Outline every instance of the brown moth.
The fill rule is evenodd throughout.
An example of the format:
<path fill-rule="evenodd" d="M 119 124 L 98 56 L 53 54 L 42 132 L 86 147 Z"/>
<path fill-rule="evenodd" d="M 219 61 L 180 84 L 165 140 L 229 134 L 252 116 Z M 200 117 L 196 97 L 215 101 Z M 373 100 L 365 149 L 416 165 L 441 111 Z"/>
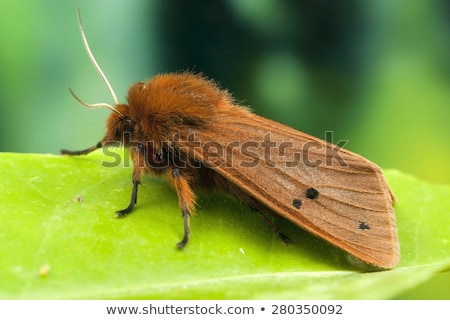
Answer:
<path fill-rule="evenodd" d="M 84 150 L 78 151 L 60 150 L 63 155 L 83 155 L 113 143 L 118 143 L 129 149 L 133 163 L 132 192 L 129 205 L 116 213 L 120 217 L 132 212 L 137 200 L 138 187 L 144 174 L 164 175 L 176 192 L 184 221 L 184 236 L 178 247 L 183 248 L 190 238 L 189 218 L 194 213 L 196 201 L 194 189 L 199 186 L 223 190 L 234 196 L 259 212 L 278 215 L 349 253 L 367 263 L 382 268 L 392 268 L 398 263 L 400 256 L 396 221 L 393 206 L 394 198 L 379 167 L 363 157 L 332 144 L 281 124 L 254 114 L 248 109 L 237 104 L 228 92 L 201 75 L 188 72 L 161 74 L 146 81 L 133 84 L 128 91 L 127 103 L 120 103 L 106 78 L 94 58 L 88 45 L 78 12 L 79 26 L 85 47 L 92 62 L 106 84 L 114 99 L 115 106 L 104 104 L 87 104 L 72 94 L 78 102 L 87 107 L 106 107 L 112 111 L 106 123 L 106 134 L 97 144 Z M 271 225 L 283 240 L 287 239 Z"/>

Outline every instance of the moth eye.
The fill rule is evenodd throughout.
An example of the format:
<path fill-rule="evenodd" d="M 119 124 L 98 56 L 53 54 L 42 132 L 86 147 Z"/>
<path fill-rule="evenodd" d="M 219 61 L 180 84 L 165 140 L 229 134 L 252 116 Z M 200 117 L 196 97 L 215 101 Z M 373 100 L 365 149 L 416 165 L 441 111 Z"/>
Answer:
<path fill-rule="evenodd" d="M 364 230 L 369 230 L 370 228 L 370 226 L 364 222 L 360 221 L 359 222 L 359 229 Z"/>
<path fill-rule="evenodd" d="M 302 205 L 302 201 L 299 199 L 294 199 L 292 203 L 292 204 L 296 209 L 300 209 L 301 205 Z"/>
<path fill-rule="evenodd" d="M 128 119 L 125 121 L 127 122 L 125 126 L 125 132 L 132 134 L 134 132 L 135 128 L 134 122 L 132 120 Z"/>
<path fill-rule="evenodd" d="M 308 188 L 306 192 L 306 197 L 309 199 L 315 199 L 319 196 L 319 192 L 314 188 Z"/>

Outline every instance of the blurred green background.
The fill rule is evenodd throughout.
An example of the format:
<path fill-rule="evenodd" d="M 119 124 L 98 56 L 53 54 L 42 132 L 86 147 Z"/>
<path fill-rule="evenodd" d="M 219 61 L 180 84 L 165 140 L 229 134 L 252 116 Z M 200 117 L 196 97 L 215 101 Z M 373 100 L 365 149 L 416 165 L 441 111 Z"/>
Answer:
<path fill-rule="evenodd" d="M 199 1 L 168 0 L 78 1 L 18 0 L 0 2 L 0 151 L 44 153 L 58 153 L 60 148 L 79 149 L 91 146 L 103 136 L 107 110 L 89 110 L 78 105 L 67 92 L 69 85 L 85 102 L 112 102 L 112 98 L 91 65 L 83 48 L 76 19 L 76 8 L 80 7 L 87 37 L 95 56 L 121 100 L 125 100 L 127 89 L 135 81 L 148 79 L 157 73 L 189 69 L 200 72 L 218 81 L 232 92 L 238 101 L 250 106 L 257 113 L 322 138 L 325 131 L 334 131 L 334 141 L 349 140 L 346 148 L 361 154 L 385 168 L 396 168 L 431 182 L 446 183 L 450 182 L 450 0 L 315 1 L 257 0 Z M 435 292 L 433 283 L 450 282 L 449 273 L 436 276 L 427 286 L 401 297 L 449 297 L 449 293 Z"/>

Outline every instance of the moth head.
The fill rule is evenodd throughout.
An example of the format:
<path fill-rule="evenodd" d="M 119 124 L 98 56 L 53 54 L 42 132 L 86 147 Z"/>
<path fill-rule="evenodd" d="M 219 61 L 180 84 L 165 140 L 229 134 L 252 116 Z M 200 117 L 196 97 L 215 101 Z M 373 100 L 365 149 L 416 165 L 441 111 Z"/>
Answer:
<path fill-rule="evenodd" d="M 103 140 L 106 143 L 112 143 L 124 145 L 126 147 L 130 147 L 131 141 L 135 140 L 135 134 L 136 122 L 131 119 L 128 115 L 128 111 L 129 109 L 128 105 L 120 104 L 115 107 L 116 112 L 112 112 L 108 118 L 106 124 L 106 134 Z"/>

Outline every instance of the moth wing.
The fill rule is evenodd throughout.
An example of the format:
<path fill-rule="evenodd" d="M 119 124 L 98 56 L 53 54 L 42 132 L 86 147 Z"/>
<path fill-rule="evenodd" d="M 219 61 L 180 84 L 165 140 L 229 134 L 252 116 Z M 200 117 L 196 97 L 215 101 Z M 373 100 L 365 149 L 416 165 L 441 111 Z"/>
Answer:
<path fill-rule="evenodd" d="M 235 117 L 214 122 L 214 129 L 195 132 L 195 140 L 201 144 L 192 149 L 192 144 L 187 144 L 192 156 L 221 175 L 226 179 L 275 212 L 299 226 L 372 265 L 384 268 L 391 268 L 397 264 L 400 256 L 397 230 L 393 205 L 394 198 L 379 167 L 361 156 L 273 121 L 249 113 L 239 119 Z"/>

